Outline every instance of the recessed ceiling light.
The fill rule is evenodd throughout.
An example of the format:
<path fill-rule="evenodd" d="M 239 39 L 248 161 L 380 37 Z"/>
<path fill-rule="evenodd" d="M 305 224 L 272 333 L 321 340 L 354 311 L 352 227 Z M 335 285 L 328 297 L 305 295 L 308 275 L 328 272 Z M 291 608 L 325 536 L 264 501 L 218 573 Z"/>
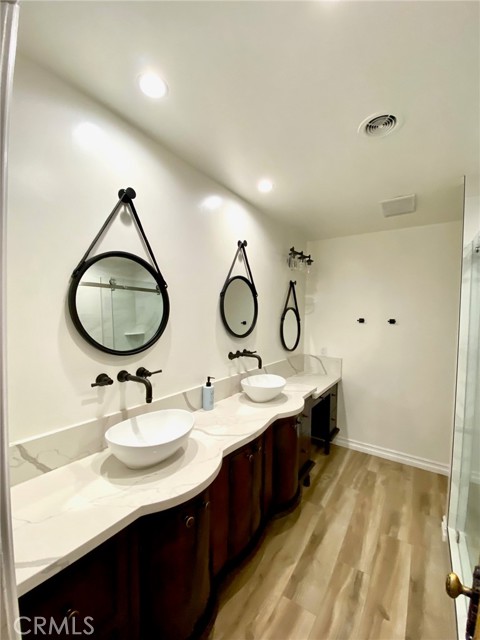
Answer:
<path fill-rule="evenodd" d="M 257 187 L 260 192 L 263 193 L 267 193 L 271 192 L 273 188 L 273 181 L 267 178 L 263 178 L 257 183 Z"/>
<path fill-rule="evenodd" d="M 139 77 L 138 81 L 141 90 L 146 96 L 157 99 L 164 97 L 168 91 L 168 87 L 165 81 L 158 75 L 152 72 L 146 72 Z"/>

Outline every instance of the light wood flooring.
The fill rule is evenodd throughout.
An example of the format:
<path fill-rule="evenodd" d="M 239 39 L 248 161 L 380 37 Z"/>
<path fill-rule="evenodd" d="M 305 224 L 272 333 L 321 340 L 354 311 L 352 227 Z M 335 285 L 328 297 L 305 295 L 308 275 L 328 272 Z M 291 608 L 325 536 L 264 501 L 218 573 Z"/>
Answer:
<path fill-rule="evenodd" d="M 445 510 L 447 478 L 439 475 L 343 448 L 333 446 L 329 457 L 318 450 L 313 457 L 317 463 L 311 474 L 311 487 L 303 489 L 302 503 L 290 514 L 269 523 L 263 541 L 245 563 L 223 582 L 219 596 L 219 611 L 208 640 L 456 640 L 454 605 L 445 592 L 445 578 L 450 569 L 448 547 L 441 539 L 441 520 Z"/>

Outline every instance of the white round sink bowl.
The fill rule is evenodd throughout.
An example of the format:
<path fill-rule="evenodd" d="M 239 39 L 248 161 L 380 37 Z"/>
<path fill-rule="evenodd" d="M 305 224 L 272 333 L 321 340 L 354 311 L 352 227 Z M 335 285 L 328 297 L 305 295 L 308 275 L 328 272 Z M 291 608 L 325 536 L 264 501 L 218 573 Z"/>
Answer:
<path fill-rule="evenodd" d="M 145 468 L 156 464 L 168 458 L 187 442 L 190 433 L 194 425 L 194 415 L 188 411 L 171 409 L 173 410 L 161 410 L 143 414 L 116 424 L 109 428 L 105 434 L 105 439 L 112 454 L 128 467 L 132 469 Z"/>
<path fill-rule="evenodd" d="M 286 384 L 286 380 L 281 376 L 270 374 L 259 374 L 257 375 L 247 377 L 241 380 L 241 385 L 243 390 L 252 401 L 257 402 L 266 402 L 271 400 L 278 396 L 283 390 Z"/>

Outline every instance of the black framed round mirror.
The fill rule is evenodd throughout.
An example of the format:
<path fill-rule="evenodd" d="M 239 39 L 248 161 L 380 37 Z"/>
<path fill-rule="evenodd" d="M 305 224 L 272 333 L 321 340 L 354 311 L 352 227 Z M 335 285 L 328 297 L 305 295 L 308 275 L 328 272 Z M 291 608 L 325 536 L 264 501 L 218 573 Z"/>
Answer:
<path fill-rule="evenodd" d="M 252 332 L 256 324 L 258 315 L 258 305 L 256 293 L 254 287 L 250 281 L 243 276 L 237 276 L 228 279 L 222 292 L 220 299 L 220 310 L 223 323 L 228 332 L 236 337 L 246 337 Z"/>
<path fill-rule="evenodd" d="M 282 344 L 285 349 L 289 351 L 295 350 L 298 345 L 300 340 L 301 330 L 300 317 L 297 309 L 291 307 L 287 307 L 282 314 L 280 328 L 280 335 Z"/>
<path fill-rule="evenodd" d="M 280 336 L 283 347 L 288 351 L 293 351 L 299 344 L 301 333 L 301 322 L 295 288 L 296 284 L 296 281 L 290 281 L 287 297 L 281 318 L 280 327 Z M 289 303 L 291 296 L 293 299 L 293 306 Z"/>
<path fill-rule="evenodd" d="M 100 254 L 85 261 L 72 277 L 68 294 L 68 305 L 73 324 L 83 338 L 91 345 L 107 353 L 118 355 L 126 355 L 138 353 L 147 349 L 157 341 L 165 330 L 169 316 L 169 299 L 165 283 L 156 270 L 142 258 L 126 252 L 113 251 Z"/>

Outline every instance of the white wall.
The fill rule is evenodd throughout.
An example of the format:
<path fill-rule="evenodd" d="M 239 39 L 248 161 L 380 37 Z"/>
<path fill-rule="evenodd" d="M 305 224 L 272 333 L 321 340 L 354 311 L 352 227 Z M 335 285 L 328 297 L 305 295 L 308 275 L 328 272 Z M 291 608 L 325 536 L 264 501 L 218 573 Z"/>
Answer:
<path fill-rule="evenodd" d="M 19 58 L 15 73 L 11 126 L 8 243 L 8 362 L 10 434 L 13 441 L 91 420 L 144 402 L 144 387 L 133 383 L 119 384 L 101 390 L 89 388 L 98 373 L 106 372 L 114 379 L 121 368 L 133 371 L 141 365 L 164 372 L 152 379 L 155 399 L 204 383 L 206 374 L 221 378 L 243 369 L 240 361 L 229 362 L 227 352 L 241 348 L 257 349 L 266 364 L 286 358 L 279 336 L 279 324 L 291 274 L 285 263 L 290 246 L 306 247 L 303 235 L 263 215 L 106 110 L 30 62 Z M 71 273 L 117 201 L 118 189 L 131 186 L 137 191 L 135 205 L 168 286 L 172 313 L 166 330 L 158 343 L 139 356 L 117 357 L 93 349 L 76 334 L 66 311 L 66 297 Z M 241 340 L 230 337 L 222 326 L 219 311 L 219 296 L 240 239 L 248 242 L 247 251 L 259 297 L 259 317 L 257 327 L 248 338 Z M 128 217 L 119 216 L 99 250 L 121 249 L 147 257 Z M 215 192 L 224 198 L 224 204 L 213 212 L 201 207 L 204 199 Z M 77 127 L 83 123 L 93 124 L 95 134 L 80 140 Z M 304 300 L 303 275 L 297 278 L 299 304 Z M 242 363 L 251 369 L 257 364 L 251 359 Z M 243 273 L 241 266 L 234 273 Z"/>
<path fill-rule="evenodd" d="M 305 347 L 307 351 L 343 357 L 343 397 L 339 417 L 341 436 L 354 446 L 410 462 L 432 462 L 432 468 L 449 464 L 453 415 L 462 241 L 462 226 L 460 222 L 449 223 L 347 237 L 309 243 L 308 250 L 316 260 L 315 269 L 308 282 L 306 316 L 307 340 Z M 390 317 L 398 320 L 396 325 L 387 324 Z M 361 316 L 366 319 L 365 325 L 356 322 Z"/>

